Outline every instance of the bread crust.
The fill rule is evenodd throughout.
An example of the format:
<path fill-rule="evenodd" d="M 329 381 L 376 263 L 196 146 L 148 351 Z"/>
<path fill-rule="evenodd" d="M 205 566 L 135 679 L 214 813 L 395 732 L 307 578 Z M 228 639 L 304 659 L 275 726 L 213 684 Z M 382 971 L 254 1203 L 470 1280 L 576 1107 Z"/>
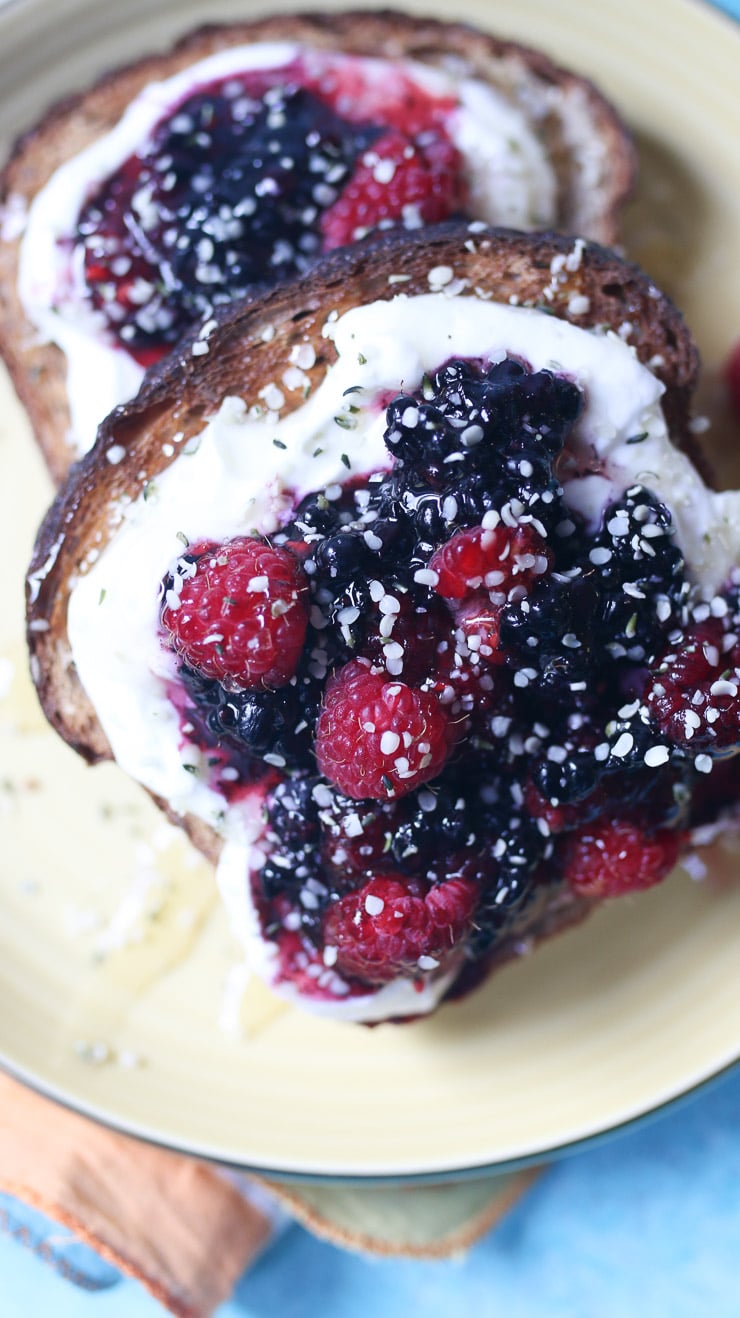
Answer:
<path fill-rule="evenodd" d="M 28 205 L 59 166 L 113 127 L 131 101 L 148 82 L 169 78 L 190 64 L 224 48 L 261 41 L 292 41 L 315 47 L 390 58 L 404 57 L 453 68 L 492 83 L 520 100 L 534 89 L 553 98 L 553 106 L 541 125 L 559 182 L 558 229 L 608 243 L 617 238 L 619 210 L 633 187 L 636 160 L 627 130 L 609 103 L 589 81 L 555 65 L 545 55 L 458 23 L 444 23 L 389 10 L 330 14 L 279 15 L 249 23 L 202 27 L 183 38 L 170 52 L 147 57 L 101 78 L 91 89 L 56 104 L 35 127 L 21 137 L 0 177 L 0 211 L 10 203 Z M 70 416 L 66 390 L 66 360 L 57 345 L 39 342 L 35 328 L 27 320 L 16 289 L 21 234 L 0 243 L 0 349 L 55 481 L 62 479 L 75 455 L 69 442 Z"/>

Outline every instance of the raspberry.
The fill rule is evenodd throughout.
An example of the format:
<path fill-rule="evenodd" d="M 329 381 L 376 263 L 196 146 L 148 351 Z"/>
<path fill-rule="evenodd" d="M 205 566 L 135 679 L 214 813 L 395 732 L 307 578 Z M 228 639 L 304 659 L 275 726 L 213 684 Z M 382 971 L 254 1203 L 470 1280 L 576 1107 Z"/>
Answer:
<path fill-rule="evenodd" d="M 480 526 L 457 532 L 433 554 L 429 566 L 439 576 L 435 588 L 438 594 L 450 601 L 464 600 L 485 588 L 495 604 L 503 604 L 512 587 L 527 588 L 533 580 L 546 572 L 549 566 L 549 553 L 545 541 L 531 525 L 525 524 L 512 528 L 500 522 L 491 530 Z"/>
<path fill-rule="evenodd" d="M 736 642 L 728 652 L 726 635 L 720 619 L 710 619 L 689 631 L 681 644 L 664 655 L 646 691 L 646 708 L 665 736 L 678 745 L 697 752 L 726 750 L 740 744 L 740 647 Z"/>
<path fill-rule="evenodd" d="M 425 885 L 396 873 L 374 878 L 361 888 L 341 898 L 326 914 L 323 930 L 325 949 L 336 949 L 335 967 L 339 973 L 360 978 L 374 984 L 386 983 L 400 974 L 413 977 L 441 966 L 471 920 L 477 897 L 476 884 L 463 879 L 450 879 L 424 893 Z"/>
<path fill-rule="evenodd" d="M 288 550 L 274 548 L 255 538 L 237 537 L 221 545 L 207 544 L 180 559 L 173 575 L 166 580 L 161 621 L 173 647 L 186 664 L 208 678 L 214 678 L 233 689 L 282 686 L 293 676 L 300 658 L 307 626 L 308 604 L 307 580 L 300 564 Z"/>
<path fill-rule="evenodd" d="M 404 133 L 391 129 L 378 138 L 360 160 L 352 176 L 335 203 L 323 213 L 320 223 L 325 251 L 352 243 L 383 222 L 401 222 L 408 228 L 440 222 L 464 207 L 464 191 L 460 157 L 454 145 L 437 129 L 424 133 L 423 144 L 413 141 Z"/>
<path fill-rule="evenodd" d="M 455 735 L 447 715 L 434 695 L 413 689 L 399 681 L 390 681 L 373 673 L 359 661 L 352 661 L 339 670 L 327 686 L 324 705 L 316 728 L 316 755 L 320 771 L 347 795 L 355 799 L 370 798 L 385 800 L 404 795 L 439 773 L 448 756 Z"/>
<path fill-rule="evenodd" d="M 564 869 L 566 880 L 578 895 L 601 899 L 647 889 L 662 881 L 676 864 L 686 835 L 674 829 L 664 829 L 648 834 L 635 823 L 628 820 L 611 821 L 603 818 L 568 837 L 565 849 Z"/>

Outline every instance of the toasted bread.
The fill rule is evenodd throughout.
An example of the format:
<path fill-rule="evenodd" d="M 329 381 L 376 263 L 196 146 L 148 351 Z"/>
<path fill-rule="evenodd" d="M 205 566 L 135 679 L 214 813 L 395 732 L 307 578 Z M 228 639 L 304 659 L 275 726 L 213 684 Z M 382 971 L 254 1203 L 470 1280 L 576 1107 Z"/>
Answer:
<path fill-rule="evenodd" d="M 429 271 L 443 269 L 459 295 L 545 308 L 553 315 L 586 328 L 631 326 L 631 341 L 641 362 L 650 364 L 665 386 L 663 408 L 675 440 L 688 438 L 689 401 L 698 369 L 697 350 L 679 313 L 639 270 L 603 248 L 553 234 L 528 236 L 508 231 L 445 224 L 415 235 L 389 234 L 373 243 L 340 250 L 301 280 L 256 299 L 224 308 L 207 340 L 208 352 L 193 354 L 193 347 L 203 343 L 197 331 L 150 373 L 136 400 L 115 410 L 102 425 L 95 448 L 75 467 L 41 527 L 28 577 L 28 634 L 32 672 L 46 716 L 62 737 L 91 764 L 111 757 L 111 750 L 95 710 L 77 676 L 67 630 L 67 606 L 75 580 L 97 558 L 116 531 L 122 505 L 138 498 L 146 485 L 175 459 L 171 440 L 179 435 L 178 451 L 196 436 L 228 395 L 253 399 L 282 372 L 293 348 L 308 344 L 315 350 L 315 363 L 306 371 L 315 390 L 338 355 L 330 339 L 321 334 L 327 322 L 356 305 L 394 299 L 401 288 L 406 297 L 429 292 Z M 221 842 L 215 830 L 192 816 L 183 821 L 196 845 L 214 860 Z M 303 400 L 294 396 L 284 407 L 287 413 Z"/>
<path fill-rule="evenodd" d="M 169 77 L 218 50 L 247 43 L 288 40 L 313 47 L 392 59 L 405 58 L 451 70 L 455 75 L 483 80 L 528 112 L 544 142 L 558 181 L 556 229 L 608 243 L 617 239 L 619 209 L 630 190 L 634 174 L 634 157 L 628 134 L 614 110 L 588 80 L 555 66 L 544 55 L 461 24 L 445 24 L 390 11 L 273 17 L 245 24 L 202 28 L 183 39 L 170 53 L 155 55 L 107 75 L 91 89 L 54 107 L 18 144 L 0 179 L 0 214 L 7 207 L 7 240 L 0 249 L 0 348 L 53 476 L 60 480 L 78 452 L 71 428 L 65 355 L 55 343 L 41 341 L 36 327 L 28 321 L 17 288 L 21 236 L 14 222 L 61 165 L 113 128 L 133 98 L 149 83 Z"/>

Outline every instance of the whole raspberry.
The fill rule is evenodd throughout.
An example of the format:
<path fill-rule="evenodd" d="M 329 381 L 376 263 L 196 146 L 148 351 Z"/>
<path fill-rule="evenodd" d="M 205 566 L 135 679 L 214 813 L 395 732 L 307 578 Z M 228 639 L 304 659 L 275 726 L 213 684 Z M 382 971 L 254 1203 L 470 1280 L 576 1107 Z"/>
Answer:
<path fill-rule="evenodd" d="M 663 733 L 673 742 L 695 752 L 722 751 L 740 744 L 740 646 L 728 642 L 721 620 L 712 618 L 690 630 L 680 644 L 664 654 L 647 687 L 645 698 L 648 711 Z"/>
<path fill-rule="evenodd" d="M 460 878 L 450 879 L 425 892 L 425 884 L 395 873 L 372 879 L 361 888 L 343 897 L 330 908 L 324 920 L 324 961 L 330 948 L 336 951 L 335 969 L 341 974 L 356 977 L 374 984 L 386 983 L 400 974 L 413 978 L 442 966 L 469 926 L 479 891 L 474 883 Z"/>
<path fill-rule="evenodd" d="M 500 521 L 494 528 L 486 529 L 480 526 L 457 532 L 432 555 L 428 568 L 439 576 L 435 589 L 440 596 L 451 601 L 462 601 L 485 590 L 494 604 L 503 605 L 512 589 L 518 586 L 527 589 L 533 580 L 547 572 L 550 562 L 550 553 L 542 536 L 528 523 L 511 528 Z"/>
<path fill-rule="evenodd" d="M 677 863 L 686 834 L 674 829 L 662 829 L 649 834 L 643 831 L 638 824 L 627 820 L 610 820 L 601 818 L 567 837 L 564 853 L 564 871 L 567 882 L 578 895 L 600 899 L 616 896 L 649 888 L 662 881 Z"/>
<path fill-rule="evenodd" d="M 445 763 L 454 740 L 454 728 L 435 695 L 410 688 L 401 681 L 389 681 L 383 676 L 374 674 L 359 661 L 352 661 L 339 670 L 327 685 L 324 704 L 316 728 L 316 755 L 320 771 L 347 795 L 356 799 L 371 798 L 385 800 L 404 795 L 438 774 Z"/>
<path fill-rule="evenodd" d="M 335 203 L 323 212 L 321 219 L 324 251 L 353 243 L 384 221 L 414 228 L 444 220 L 464 206 L 464 188 L 460 156 L 452 143 L 438 130 L 432 129 L 424 134 L 423 143 L 415 142 L 404 133 L 392 128 L 378 138 L 362 157 L 350 180 Z"/>
<path fill-rule="evenodd" d="M 161 622 L 171 644 L 186 664 L 201 674 L 217 680 L 233 690 L 257 687 L 275 688 L 284 684 L 294 675 L 302 652 L 308 617 L 308 583 L 299 561 L 287 550 L 273 547 L 256 538 L 238 537 L 221 544 L 206 544 L 180 559 L 172 576 L 166 582 Z"/>

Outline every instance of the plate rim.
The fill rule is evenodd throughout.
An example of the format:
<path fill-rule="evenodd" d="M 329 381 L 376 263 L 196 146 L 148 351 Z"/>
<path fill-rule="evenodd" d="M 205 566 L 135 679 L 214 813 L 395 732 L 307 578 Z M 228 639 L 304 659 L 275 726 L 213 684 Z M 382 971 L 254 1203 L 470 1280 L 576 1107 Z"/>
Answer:
<path fill-rule="evenodd" d="M 503 1174 L 559 1160 L 630 1132 L 647 1122 L 658 1119 L 683 1103 L 692 1101 L 740 1068 L 740 1042 L 737 1053 L 705 1074 L 630 1115 L 584 1134 L 522 1155 L 491 1162 L 479 1162 L 429 1171 L 384 1173 L 380 1172 L 328 1172 L 317 1170 L 293 1170 L 223 1157 L 207 1146 L 167 1137 L 166 1131 L 157 1132 L 122 1116 L 112 1116 L 109 1110 L 74 1094 L 0 1052 L 0 1071 L 71 1112 L 94 1121 L 112 1132 L 142 1141 L 152 1147 L 203 1160 L 213 1166 L 245 1172 L 291 1184 L 350 1185 L 364 1186 L 427 1185 L 465 1181 Z M 730 29 L 738 35 L 740 17 L 719 6 L 722 0 L 676 0 L 694 10 L 700 10 L 725 33 Z M 40 8 L 40 0 L 0 0 L 0 22 L 24 9 Z M 395 0 L 399 8 L 405 7 L 404 0 Z"/>
<path fill-rule="evenodd" d="M 424 1172 L 381 1173 L 298 1171 L 251 1162 L 234 1161 L 219 1155 L 205 1145 L 187 1144 L 155 1134 L 137 1123 L 111 1117 L 93 1103 L 71 1097 L 68 1093 L 9 1060 L 4 1053 L 0 1053 L 0 1071 L 40 1096 L 83 1118 L 92 1120 L 112 1133 L 135 1139 L 155 1149 L 197 1159 L 221 1170 L 243 1173 L 291 1185 L 334 1185 L 363 1187 L 424 1186 L 459 1183 L 512 1173 L 542 1165 L 548 1165 L 620 1137 L 667 1114 L 684 1103 L 690 1103 L 734 1072 L 740 1073 L 740 1050 L 737 1055 L 683 1089 L 628 1117 L 578 1138 L 548 1146 L 535 1152 L 490 1163 L 479 1163 Z"/>

